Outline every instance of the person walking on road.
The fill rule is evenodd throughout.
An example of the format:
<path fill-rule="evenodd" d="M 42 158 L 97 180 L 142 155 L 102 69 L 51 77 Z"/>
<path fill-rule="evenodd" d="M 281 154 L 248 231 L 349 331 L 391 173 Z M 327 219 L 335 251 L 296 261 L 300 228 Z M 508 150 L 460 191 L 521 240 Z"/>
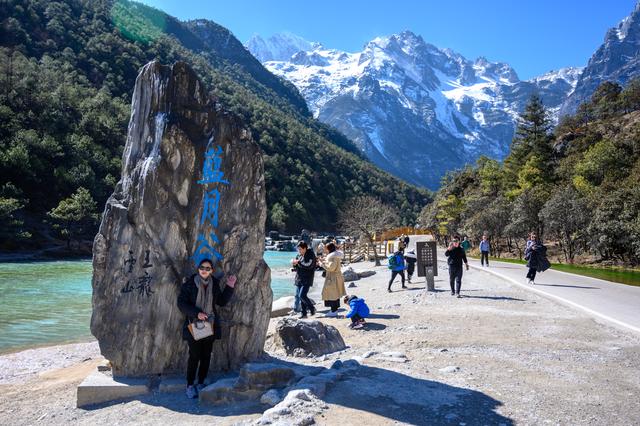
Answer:
<path fill-rule="evenodd" d="M 460 246 L 460 242 L 458 237 L 454 237 L 448 248 L 445 252 L 449 269 L 449 273 L 451 292 L 451 296 L 455 295 L 459 298 L 461 297 L 460 293 L 462 276 L 463 274 L 463 261 L 467 270 L 469 268 L 465 252 Z"/>
<path fill-rule="evenodd" d="M 415 250 L 411 249 L 406 252 L 404 256 L 407 267 L 407 279 L 408 283 L 411 283 L 411 281 L 413 274 L 415 270 L 415 266 L 417 261 L 417 257 L 415 253 Z"/>
<path fill-rule="evenodd" d="M 546 270 L 550 267 L 550 263 L 548 260 L 546 255 L 547 249 L 542 243 L 534 232 L 532 232 L 526 246 L 524 256 L 527 261 L 528 272 L 526 276 L 529 284 L 534 285 L 537 272 L 542 272 Z"/>
<path fill-rule="evenodd" d="M 391 286 L 396 276 L 400 275 L 401 278 L 402 288 L 406 288 L 405 283 L 405 278 L 404 271 L 406 268 L 405 263 L 404 256 L 402 251 L 398 250 L 393 255 L 389 256 L 388 261 L 389 262 L 388 266 L 392 273 L 391 278 L 388 284 L 388 292 L 392 292 L 391 290 Z"/>
<path fill-rule="evenodd" d="M 470 250 L 472 246 L 471 243 L 466 236 L 465 236 L 462 242 L 461 241 L 461 246 L 465 252 L 465 255 Z"/>
<path fill-rule="evenodd" d="M 486 266 L 489 267 L 489 258 L 488 258 L 490 251 L 490 244 L 486 235 L 483 235 L 479 247 L 481 254 L 481 265 L 484 266 L 486 261 Z"/>

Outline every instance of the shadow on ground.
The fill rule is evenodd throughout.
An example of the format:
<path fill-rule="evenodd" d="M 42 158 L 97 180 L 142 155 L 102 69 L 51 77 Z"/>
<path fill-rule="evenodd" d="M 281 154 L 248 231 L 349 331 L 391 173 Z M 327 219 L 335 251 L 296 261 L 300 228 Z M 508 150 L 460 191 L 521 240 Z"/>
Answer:
<path fill-rule="evenodd" d="M 400 316 L 396 314 L 380 314 L 372 313 L 366 318 L 369 319 L 371 318 L 376 319 L 396 319 L 400 318 Z"/>
<path fill-rule="evenodd" d="M 354 368 L 337 370 L 344 374 L 338 382 L 330 386 L 322 400 L 329 404 L 373 414 L 389 420 L 413 424 L 446 425 L 465 423 L 469 425 L 484 424 L 512 426 L 514 422 L 496 411 L 503 403 L 481 392 L 426 379 L 412 377 L 392 370 L 363 365 Z M 202 404 L 195 400 L 188 400 L 182 390 L 169 393 L 155 392 L 132 399 L 148 405 L 161 407 L 173 411 L 199 416 L 207 415 L 221 417 L 252 415 L 261 415 L 269 406 L 256 402 L 246 402 L 217 405 Z M 308 371 L 309 366 L 280 360 L 276 358 L 266 357 L 265 361 Z M 122 404 L 122 400 L 93 406 L 87 409 L 91 411 L 114 405 Z M 314 367 L 317 374 L 328 369 L 324 367 Z"/>
<path fill-rule="evenodd" d="M 587 286 L 570 285 L 560 284 L 554 284 L 540 283 L 536 282 L 533 286 L 539 286 L 560 287 L 572 288 L 591 289 L 595 289 L 599 290 L 601 289 L 597 287 Z"/>
<path fill-rule="evenodd" d="M 367 321 L 362 329 L 368 331 L 378 331 L 383 330 L 387 328 L 387 326 L 383 324 L 373 322 L 369 322 Z"/>
<path fill-rule="evenodd" d="M 461 294 L 462 298 L 473 299 L 480 299 L 495 300 L 516 301 L 521 301 L 523 302 L 527 300 L 523 299 L 509 297 L 501 296 L 476 296 Z"/>

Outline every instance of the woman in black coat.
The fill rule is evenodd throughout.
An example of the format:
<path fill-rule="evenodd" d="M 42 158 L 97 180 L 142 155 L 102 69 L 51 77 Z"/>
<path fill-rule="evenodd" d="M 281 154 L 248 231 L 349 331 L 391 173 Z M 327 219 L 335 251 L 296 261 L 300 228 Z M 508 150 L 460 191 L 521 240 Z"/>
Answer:
<path fill-rule="evenodd" d="M 188 398 L 197 398 L 199 388 L 203 387 L 204 381 L 208 373 L 214 340 L 219 339 L 221 334 L 216 307 L 226 305 L 232 297 L 237 278 L 233 275 L 227 276 L 225 288 L 221 291 L 219 280 L 213 276 L 214 269 L 212 260 L 203 259 L 198 266 L 198 273 L 193 275 L 182 284 L 177 304 L 180 310 L 186 317 L 182 332 L 183 339 L 187 341 L 189 348 L 189 355 L 187 369 L 187 386 L 186 393 Z M 202 321 L 213 320 L 213 335 L 196 341 L 188 330 L 188 325 L 197 320 Z M 194 386 L 196 371 L 198 371 L 198 385 Z"/>
<path fill-rule="evenodd" d="M 546 256 L 547 249 L 538 238 L 535 233 L 532 233 L 527 243 L 525 250 L 525 260 L 527 260 L 527 266 L 529 270 L 527 274 L 528 283 L 533 285 L 535 282 L 536 273 L 545 271 L 551 266 Z"/>

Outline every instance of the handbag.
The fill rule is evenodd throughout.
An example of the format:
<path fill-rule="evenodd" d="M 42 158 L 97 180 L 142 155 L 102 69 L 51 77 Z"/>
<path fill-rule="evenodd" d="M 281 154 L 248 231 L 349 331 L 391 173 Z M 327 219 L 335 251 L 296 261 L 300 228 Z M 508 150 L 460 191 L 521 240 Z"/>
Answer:
<path fill-rule="evenodd" d="M 214 335 L 213 326 L 213 320 L 201 321 L 197 320 L 189 323 L 188 328 L 195 341 L 197 341 L 207 337 Z"/>

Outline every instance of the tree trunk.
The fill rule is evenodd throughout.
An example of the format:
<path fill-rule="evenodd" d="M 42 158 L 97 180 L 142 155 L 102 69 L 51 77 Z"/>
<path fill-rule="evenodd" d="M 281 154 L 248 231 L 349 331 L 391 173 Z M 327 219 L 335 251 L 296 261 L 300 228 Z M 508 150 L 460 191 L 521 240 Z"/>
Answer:
<path fill-rule="evenodd" d="M 372 246 L 374 255 L 375 262 L 375 266 L 381 266 L 381 264 L 377 254 L 376 246 L 374 242 L 373 237 L 370 235 L 368 235 L 368 237 L 369 241 Z"/>

